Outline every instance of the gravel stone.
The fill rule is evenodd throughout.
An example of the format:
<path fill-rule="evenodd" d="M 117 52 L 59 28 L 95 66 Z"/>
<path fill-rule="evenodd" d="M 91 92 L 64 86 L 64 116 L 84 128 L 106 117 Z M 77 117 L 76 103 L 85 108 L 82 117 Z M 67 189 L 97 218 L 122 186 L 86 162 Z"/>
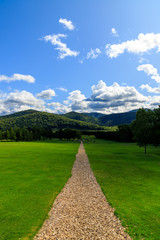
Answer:
<path fill-rule="evenodd" d="M 107 240 L 115 240 L 124 239 L 131 240 L 130 236 L 126 233 L 125 233 L 120 221 L 114 214 L 114 210 L 108 203 L 99 185 L 96 180 L 90 167 L 89 161 L 82 143 L 81 143 L 72 171 L 72 175 L 65 186 L 61 192 L 57 197 L 49 213 L 49 218 L 45 220 L 44 224 L 38 233 L 34 238 L 34 240 L 64 240 L 68 239 L 79 240 Z"/>

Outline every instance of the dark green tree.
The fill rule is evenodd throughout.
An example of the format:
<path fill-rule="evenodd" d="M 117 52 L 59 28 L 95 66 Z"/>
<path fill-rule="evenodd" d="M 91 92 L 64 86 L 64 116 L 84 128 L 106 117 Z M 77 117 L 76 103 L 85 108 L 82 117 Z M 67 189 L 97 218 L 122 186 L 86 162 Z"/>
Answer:
<path fill-rule="evenodd" d="M 154 112 L 150 110 L 146 110 L 142 108 L 143 109 L 139 109 L 136 115 L 136 120 L 133 121 L 131 125 L 131 129 L 133 133 L 134 138 L 137 143 L 140 147 L 143 146 L 144 146 L 145 150 L 145 154 L 147 153 L 146 148 L 148 144 L 152 144 L 153 142 L 154 135 L 155 129 L 155 116 Z"/>
<path fill-rule="evenodd" d="M 16 141 L 16 133 L 14 129 L 12 127 L 10 130 L 10 139 L 14 141 Z"/>
<path fill-rule="evenodd" d="M 10 133 L 8 129 L 6 132 L 6 139 L 9 140 L 10 140 Z"/>
<path fill-rule="evenodd" d="M 118 128 L 117 132 L 116 130 L 115 140 L 117 140 L 121 142 L 132 142 L 133 140 L 133 134 L 131 130 L 131 128 L 129 124 L 122 124 L 124 125 L 119 125 Z"/>

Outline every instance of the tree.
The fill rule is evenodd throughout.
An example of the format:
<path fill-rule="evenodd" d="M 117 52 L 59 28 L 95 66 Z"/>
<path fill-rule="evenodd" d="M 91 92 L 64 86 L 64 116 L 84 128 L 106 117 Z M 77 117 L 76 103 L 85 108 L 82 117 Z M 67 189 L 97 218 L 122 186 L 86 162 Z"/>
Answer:
<path fill-rule="evenodd" d="M 154 123 L 153 136 L 152 143 L 156 146 L 158 146 L 160 143 L 160 107 L 157 109 L 155 109 L 153 110 L 154 114 Z"/>
<path fill-rule="evenodd" d="M 16 141 L 16 134 L 13 128 L 11 128 L 10 131 L 10 138 L 11 140 Z"/>
<path fill-rule="evenodd" d="M 9 140 L 10 140 L 10 133 L 7 129 L 6 134 L 6 139 Z"/>
<path fill-rule="evenodd" d="M 145 155 L 146 153 L 146 148 L 148 144 L 152 144 L 153 143 L 155 128 L 155 116 L 154 112 L 150 110 L 146 110 L 142 108 L 143 109 L 139 109 L 136 115 L 136 120 L 133 121 L 131 125 L 131 129 L 133 133 L 134 137 L 134 138 L 139 146 L 144 146 L 145 148 Z"/>
<path fill-rule="evenodd" d="M 124 125 L 120 125 L 119 124 L 118 129 L 116 133 L 117 133 L 116 135 L 116 139 L 114 140 L 117 140 L 121 142 L 132 142 L 133 140 L 133 134 L 131 130 L 131 128 L 129 124 L 122 124 Z"/>

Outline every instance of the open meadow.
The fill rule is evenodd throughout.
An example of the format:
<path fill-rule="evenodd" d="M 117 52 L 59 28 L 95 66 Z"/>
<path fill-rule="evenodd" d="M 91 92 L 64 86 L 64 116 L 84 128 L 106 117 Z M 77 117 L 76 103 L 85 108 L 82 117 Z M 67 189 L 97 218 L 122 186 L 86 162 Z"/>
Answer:
<path fill-rule="evenodd" d="M 126 144 L 102 140 L 96 140 L 96 143 L 85 143 L 84 145 L 93 171 L 105 195 L 111 206 L 115 208 L 115 213 L 121 220 L 127 231 L 133 239 L 160 240 L 160 147 L 156 148 L 151 146 L 148 147 L 148 154 L 144 155 L 144 148 L 140 148 L 135 144 Z"/>
<path fill-rule="evenodd" d="M 79 144 L 71 142 L 55 141 L 53 142 L 0 142 L 0 203 L 0 240 L 25 240 L 32 239 L 35 234 L 40 227 L 47 216 L 55 198 L 71 175 L 71 171 L 79 145 Z"/>

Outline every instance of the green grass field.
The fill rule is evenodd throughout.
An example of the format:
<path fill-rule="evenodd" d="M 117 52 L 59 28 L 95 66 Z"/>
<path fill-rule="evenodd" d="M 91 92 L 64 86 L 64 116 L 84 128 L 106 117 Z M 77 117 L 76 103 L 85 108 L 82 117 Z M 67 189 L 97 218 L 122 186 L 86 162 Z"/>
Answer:
<path fill-rule="evenodd" d="M 50 208 L 55 198 L 69 178 L 71 174 L 71 171 L 76 154 L 78 150 L 79 144 L 62 142 L 57 141 L 56 143 L 38 142 L 25 143 L 21 142 L 1 142 L 0 145 L 0 220 L 0 240 L 25 240 L 32 239 L 34 235 L 40 227 L 47 216 Z"/>
<path fill-rule="evenodd" d="M 85 148 L 90 160 L 91 166 L 98 181 L 111 206 L 115 208 L 116 215 L 121 219 L 122 223 L 126 228 L 132 238 L 135 239 L 160 240 L 160 148 L 148 147 L 148 154 L 144 155 L 144 149 L 139 147 L 134 144 L 128 144 L 118 143 L 100 140 L 95 143 L 85 143 Z"/>

